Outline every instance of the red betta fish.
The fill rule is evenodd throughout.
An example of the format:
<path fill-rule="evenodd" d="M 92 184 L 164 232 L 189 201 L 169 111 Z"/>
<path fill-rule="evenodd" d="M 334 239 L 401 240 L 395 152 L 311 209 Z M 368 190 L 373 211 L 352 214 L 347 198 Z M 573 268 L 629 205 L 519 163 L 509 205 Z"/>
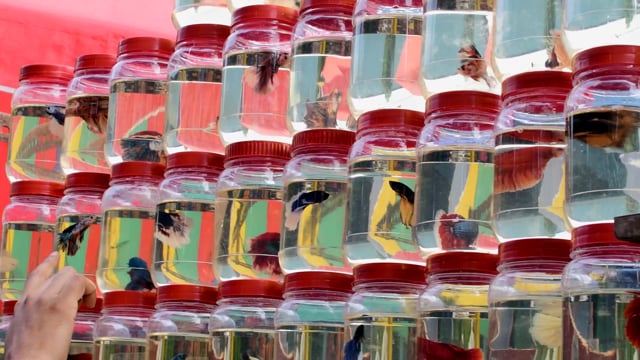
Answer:
<path fill-rule="evenodd" d="M 246 80 L 251 84 L 253 84 L 254 90 L 256 93 L 265 95 L 271 92 L 275 88 L 274 78 L 280 67 L 288 66 L 289 62 L 289 54 L 277 51 L 274 52 L 261 54 L 260 61 L 255 68 L 252 67 L 245 70 Z"/>
<path fill-rule="evenodd" d="M 483 352 L 480 348 L 468 349 L 468 350 L 452 344 L 438 342 L 427 339 L 423 337 L 418 337 L 418 360 L 483 360 L 484 356 Z"/>
<path fill-rule="evenodd" d="M 462 216 L 454 213 L 450 214 L 445 213 L 442 209 L 436 212 L 435 223 L 435 232 L 436 240 L 443 250 L 470 249 L 475 243 L 479 234 L 479 230 L 477 222 L 467 220 Z"/>
<path fill-rule="evenodd" d="M 497 154 L 494 159 L 494 165 L 496 170 L 494 185 L 494 193 L 510 192 L 532 188 L 538 184 L 541 180 L 547 165 L 551 159 L 562 156 L 564 150 L 560 148 L 553 148 L 550 147 L 541 149 L 531 148 L 515 150 Z"/>
<path fill-rule="evenodd" d="M 458 52 L 458 56 L 460 59 L 460 66 L 458 69 L 458 73 L 463 76 L 479 82 L 484 81 L 490 89 L 496 85 L 494 80 L 488 75 L 486 62 L 474 44 L 470 44 L 470 45 L 460 48 Z"/>
<path fill-rule="evenodd" d="M 139 161 L 158 162 L 166 165 L 166 156 L 163 145 L 162 134 L 155 131 L 148 130 L 138 132 L 128 137 L 121 139 L 122 155 L 123 161 Z"/>
<path fill-rule="evenodd" d="M 282 271 L 279 263 L 278 256 L 277 257 L 280 247 L 280 233 L 274 232 L 267 232 L 252 238 L 249 242 L 250 248 L 248 253 L 254 255 L 253 266 L 253 270 L 270 273 L 274 275 L 282 275 Z"/>
<path fill-rule="evenodd" d="M 636 296 L 626 307 L 624 311 L 623 315 L 626 320 L 625 330 L 625 334 L 630 343 L 636 348 L 640 350 L 640 296 Z"/>

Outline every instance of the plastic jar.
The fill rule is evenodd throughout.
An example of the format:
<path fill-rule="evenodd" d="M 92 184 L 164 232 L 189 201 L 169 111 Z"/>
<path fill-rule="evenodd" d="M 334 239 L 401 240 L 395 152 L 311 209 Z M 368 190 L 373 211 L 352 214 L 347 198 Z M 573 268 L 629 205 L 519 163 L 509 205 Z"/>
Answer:
<path fill-rule="evenodd" d="M 212 341 L 213 359 L 228 360 L 257 358 L 263 360 L 284 360 L 287 359 L 275 351 L 277 346 L 274 319 L 276 311 L 282 301 L 282 293 L 283 289 L 281 283 L 269 280 L 253 279 L 236 279 L 221 283 L 219 287 L 219 295 L 218 306 L 212 314 L 209 325 Z"/>
<path fill-rule="evenodd" d="M 348 199 L 346 213 L 346 228 L 343 247 L 346 259 L 351 266 L 364 262 L 387 261 L 408 262 L 418 264 L 424 264 L 412 239 L 412 228 L 414 224 L 414 192 L 416 176 L 416 141 L 424 122 L 423 114 L 415 111 L 396 109 L 382 109 L 365 113 L 359 118 L 356 140 L 350 151 L 349 160 Z"/>
<path fill-rule="evenodd" d="M 173 42 L 167 39 L 148 37 L 135 37 L 122 40 L 119 44 L 117 63 L 112 69 L 110 77 L 110 91 L 108 117 L 108 126 L 106 135 L 105 154 L 111 166 L 124 161 L 147 161 L 164 163 L 166 159 L 162 136 L 165 125 L 165 112 L 168 76 L 167 71 L 169 59 L 174 50 Z"/>
<path fill-rule="evenodd" d="M 419 206 L 416 210 L 416 219 L 415 236 L 421 251 L 425 255 L 440 250 L 468 250 L 497 251 L 498 244 L 491 226 L 491 207 L 494 177 L 493 157 L 494 153 L 494 122 L 500 111 L 500 98 L 496 95 L 484 92 L 472 91 L 452 91 L 433 95 L 427 101 L 426 124 L 420 135 L 418 149 L 418 154 L 416 196 Z"/>
<path fill-rule="evenodd" d="M 97 277 L 99 287 L 102 292 L 117 290 L 154 290 L 155 286 L 151 278 L 148 265 L 152 261 L 155 239 L 155 230 L 156 206 L 158 194 L 158 187 L 163 178 L 165 167 L 160 163 L 131 161 L 114 165 L 112 169 L 112 176 L 109 187 L 102 196 L 103 230 L 101 236 Z"/>
<path fill-rule="evenodd" d="M 54 237 L 56 233 L 56 207 L 64 192 L 64 185 L 59 183 L 30 180 L 23 180 L 11 184 L 10 195 L 10 203 L 4 208 L 2 221 L 3 227 L 0 251 L 0 283 L 3 300 L 12 299 L 16 300 L 20 298 L 28 275 L 44 260 L 54 251 Z"/>
<path fill-rule="evenodd" d="M 62 168 L 65 174 L 76 172 L 89 172 L 110 173 L 110 169 L 104 154 L 105 137 L 107 130 L 107 126 L 109 103 L 109 80 L 111 69 L 115 64 L 116 60 L 114 56 L 105 54 L 91 54 L 78 57 L 75 65 L 74 76 L 67 89 L 66 116 L 64 122 L 64 136 L 60 160 Z"/>
<path fill-rule="evenodd" d="M 275 324 L 278 335 L 278 341 L 277 352 L 282 352 L 287 359 L 302 360 L 302 359 L 335 360 L 344 350 L 344 312 L 346 303 L 352 292 L 353 275 L 339 273 L 315 271 L 306 271 L 286 275 L 284 282 L 285 286 L 284 301 L 277 310 L 275 317 Z"/>
<path fill-rule="evenodd" d="M 155 313 L 150 318 L 147 329 L 147 359 L 162 360 L 185 359 L 213 359 L 210 348 L 209 323 L 211 314 L 215 306 L 218 295 L 216 287 L 200 286 L 185 284 L 173 284 L 159 288 Z"/>
<path fill-rule="evenodd" d="M 499 274 L 489 286 L 489 359 L 537 359 L 562 360 L 562 294 L 561 283 L 562 271 L 570 259 L 571 242 L 566 240 L 545 238 L 536 239 L 530 238 L 502 243 L 499 248 Z"/>
<path fill-rule="evenodd" d="M 513 239 L 546 237 L 570 239 L 570 233 L 564 217 L 564 167 L 565 133 L 564 103 L 572 87 L 570 73 L 556 71 L 536 71 L 514 75 L 502 83 L 502 109 L 496 121 L 494 129 L 495 142 L 492 223 L 498 241 L 508 241 Z"/>
<path fill-rule="evenodd" d="M 486 0 L 477 1 L 461 0 L 432 0 L 425 2 L 422 55 L 421 71 L 424 93 L 427 97 L 437 93 L 461 90 L 473 90 L 499 94 L 501 89 L 499 83 L 494 75 L 491 63 L 491 45 L 494 16 L 494 1 Z"/>
<path fill-rule="evenodd" d="M 97 298 L 94 307 L 90 308 L 82 304 L 79 307 L 75 318 L 72 336 L 68 353 L 68 359 L 92 359 L 94 348 L 94 335 L 95 325 L 100 316 L 103 306 L 103 298 Z"/>
<path fill-rule="evenodd" d="M 12 118 L 7 160 L 6 165 L 6 174 L 11 183 L 22 180 L 38 180 L 64 183 L 64 175 L 59 160 L 64 134 L 66 95 L 67 85 L 73 77 L 73 68 L 68 66 L 43 64 L 21 66 L 19 80 L 19 86 L 13 94 L 11 102 L 12 110 Z"/>
<path fill-rule="evenodd" d="M 294 137 L 291 149 L 292 158 L 287 164 L 283 175 L 284 203 L 282 237 L 282 249 L 279 254 L 283 272 L 288 272 L 304 270 L 313 270 L 336 271 L 350 273 L 351 269 L 343 261 L 342 241 L 345 225 L 345 209 L 347 201 L 347 179 L 348 175 L 347 160 L 349 149 L 355 139 L 354 133 L 346 130 L 328 129 L 312 129 L 297 133 Z"/>
<path fill-rule="evenodd" d="M 222 48 L 230 30 L 228 26 L 209 24 L 195 24 L 181 28 L 178 33 L 176 43 L 176 49 L 169 62 L 168 68 L 169 78 L 167 99 L 166 120 L 164 126 L 164 140 L 168 154 L 184 151 L 204 151 L 224 154 L 224 147 L 219 137 L 217 129 L 217 121 L 219 117 L 223 60 L 222 55 Z"/>
<path fill-rule="evenodd" d="M 2 314 L 0 322 L 0 359 L 4 360 L 5 356 L 5 341 L 8 329 L 13 318 L 15 305 L 17 302 L 17 300 L 2 300 Z"/>
<path fill-rule="evenodd" d="M 493 254 L 459 251 L 452 251 L 430 255 L 427 259 L 428 287 L 420 296 L 417 308 L 419 313 L 418 326 L 418 360 L 436 359 L 487 359 L 488 345 L 489 341 L 488 292 L 489 285 L 497 273 L 498 256 Z"/>
<path fill-rule="evenodd" d="M 223 155 L 200 152 L 183 152 L 169 155 L 165 178 L 160 185 L 156 204 L 155 249 L 153 253 L 153 263 L 154 279 L 159 286 L 175 283 L 187 283 L 205 285 L 214 285 L 216 281 L 213 270 L 214 251 L 215 193 L 218 176 L 223 168 Z"/>
<path fill-rule="evenodd" d="M 640 125 L 640 91 L 637 86 L 640 81 L 640 46 L 608 46 L 586 50 L 578 54 L 573 61 L 573 78 L 574 88 L 567 99 L 565 109 L 567 129 L 566 189 L 565 212 L 572 228 L 587 224 L 602 222 L 613 222 L 614 217 L 630 214 L 640 213 L 640 169 L 637 164 L 639 158 L 640 144 L 638 129 Z"/>
<path fill-rule="evenodd" d="M 286 163 L 290 158 L 290 145 L 283 143 L 260 141 L 249 141 L 231 144 L 226 147 L 225 168 L 219 178 L 216 192 L 215 241 L 215 276 L 222 281 L 243 277 L 271 278 L 281 280 L 282 271 L 278 258 L 282 226 L 283 206 L 282 176 Z"/>
<path fill-rule="evenodd" d="M 231 34 L 225 42 L 224 51 L 223 85 L 218 129 L 224 145 L 241 141 L 260 140 L 290 143 L 291 137 L 287 123 L 287 114 L 290 78 L 290 64 L 292 31 L 297 19 L 297 13 L 295 9 L 272 5 L 251 5 L 234 11 L 231 28 Z"/>
<path fill-rule="evenodd" d="M 569 360 L 588 359 L 631 359 L 640 356 L 638 348 L 638 306 L 640 295 L 637 290 L 640 276 L 640 244 L 623 241 L 615 238 L 613 223 L 602 223 L 582 226 L 573 230 L 573 247 L 571 255 L 572 261 L 565 267 L 562 279 L 562 287 L 564 299 L 563 340 L 563 359 Z"/>
<path fill-rule="evenodd" d="M 71 266 L 80 274 L 84 275 L 97 285 L 96 276 L 101 238 L 102 214 L 101 206 L 103 193 L 109 187 L 110 175 L 102 173 L 77 172 L 67 175 L 65 194 L 58 204 L 56 211 L 56 246 L 60 253 L 59 270 L 66 266 Z"/>
<path fill-rule="evenodd" d="M 350 113 L 347 98 L 349 85 L 351 62 L 352 16 L 355 0 L 307 0 L 303 2 L 293 38 L 293 52 L 289 101 L 289 111 L 290 129 L 293 133 L 310 128 L 334 128 L 355 130 L 356 120 Z"/>
<path fill-rule="evenodd" d="M 153 312 L 156 300 L 156 292 L 149 292 L 120 290 L 110 292 L 105 294 L 102 315 L 95 324 L 94 335 L 94 349 L 93 358 L 98 360 L 105 359 L 145 360 L 147 328 L 149 319 Z"/>

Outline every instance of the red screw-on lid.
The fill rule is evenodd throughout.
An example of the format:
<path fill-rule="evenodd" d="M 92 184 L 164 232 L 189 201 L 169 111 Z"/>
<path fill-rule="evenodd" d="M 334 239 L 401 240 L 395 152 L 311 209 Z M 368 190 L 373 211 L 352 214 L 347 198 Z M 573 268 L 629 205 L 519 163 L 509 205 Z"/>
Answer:
<path fill-rule="evenodd" d="M 572 233 L 573 245 L 573 250 L 577 249 L 602 246 L 610 246 L 614 245 L 631 247 L 640 246 L 640 243 L 631 242 L 622 240 L 616 237 L 613 223 L 600 223 L 596 224 L 592 224 L 586 225 L 573 229 Z"/>
<path fill-rule="evenodd" d="M 281 6 L 260 4 L 262 5 L 253 5 L 240 8 L 233 12 L 231 28 L 241 24 L 258 20 L 277 20 L 278 23 L 293 26 L 296 24 L 298 16 L 298 11 L 292 8 Z"/>
<path fill-rule="evenodd" d="M 127 161 L 113 165 L 112 170 L 112 180 L 117 179 L 131 177 L 149 177 L 158 179 L 162 179 L 164 175 L 165 167 L 163 164 L 155 162 L 137 161 Z"/>
<path fill-rule="evenodd" d="M 348 293 L 352 292 L 353 276 L 348 274 L 334 272 L 316 271 L 303 271 L 289 274 L 285 276 L 284 285 L 285 283 L 285 292 L 305 290 L 312 290 L 317 291 L 319 296 L 322 296 L 322 291 L 329 291 L 344 292 Z"/>
<path fill-rule="evenodd" d="M 186 284 L 169 284 L 171 285 L 161 286 L 158 290 L 157 303 L 170 302 L 170 301 L 191 302 L 196 302 L 215 305 L 218 297 L 218 292 L 215 287 Z"/>
<path fill-rule="evenodd" d="M 492 112 L 497 115 L 500 110 L 500 97 L 494 94 L 478 91 L 462 90 L 460 91 L 452 91 L 434 94 L 427 99 L 426 106 L 425 119 L 437 112 L 463 111 L 466 110 L 476 110 L 486 112 Z"/>
<path fill-rule="evenodd" d="M 578 53 L 573 57 L 572 62 L 573 75 L 574 79 L 580 74 L 589 71 L 605 66 L 630 66 L 637 67 L 640 63 L 640 46 L 622 45 L 610 45 L 587 49 Z"/>
<path fill-rule="evenodd" d="M 425 267 L 421 265 L 402 263 L 368 263 L 355 266 L 353 270 L 354 278 L 354 286 L 366 283 L 377 282 L 386 282 L 409 283 L 421 285 L 426 284 L 425 275 Z"/>
<path fill-rule="evenodd" d="M 110 179 L 110 175 L 105 173 L 78 172 L 67 175 L 66 180 L 66 189 L 77 188 L 90 188 L 98 190 L 106 190 L 109 186 Z"/>
<path fill-rule="evenodd" d="M 461 251 L 449 251 L 432 255 L 427 258 L 427 273 L 431 275 L 443 273 L 458 273 L 463 272 L 472 273 L 497 274 L 498 255 L 477 252 Z"/>
<path fill-rule="evenodd" d="M 116 63 L 116 57 L 112 55 L 106 54 L 86 54 L 88 55 L 83 55 L 77 58 L 75 66 L 75 70 L 76 72 L 84 70 L 93 69 L 101 69 L 110 70 Z"/>
<path fill-rule="evenodd" d="M 349 150 L 355 139 L 355 133 L 347 130 L 331 129 L 310 129 L 295 134 L 292 141 L 291 152 L 292 157 L 304 154 L 320 152 L 334 151 L 348 154 Z"/>
<path fill-rule="evenodd" d="M 570 262 L 571 241 L 562 239 L 542 238 L 533 238 L 529 239 L 519 239 L 499 244 L 499 260 L 500 264 L 509 262 L 526 261 L 551 261 Z"/>
<path fill-rule="evenodd" d="M 65 185 L 61 183 L 33 180 L 23 180 L 11 184 L 10 196 L 31 195 L 39 195 L 57 197 L 62 197 L 64 194 Z"/>
<path fill-rule="evenodd" d="M 225 25 L 215 24 L 194 24 L 181 27 L 177 35 L 176 45 L 185 42 L 197 40 L 208 40 L 214 42 L 220 42 L 222 45 L 230 33 L 230 27 Z"/>
<path fill-rule="evenodd" d="M 150 37 L 132 37 L 120 41 L 118 51 L 118 56 L 133 53 L 146 53 L 152 55 L 169 57 L 174 52 L 174 45 L 172 41 L 164 38 Z"/>
<path fill-rule="evenodd" d="M 210 168 L 216 170 L 222 170 L 224 166 L 224 155 L 205 152 L 199 152 L 191 151 L 189 152 L 180 152 L 169 155 L 167 161 L 167 171 L 179 168 Z"/>
<path fill-rule="evenodd" d="M 562 71 L 533 71 L 515 75 L 508 78 L 502 82 L 502 100 L 515 96 L 528 93 L 537 90 L 549 91 L 550 90 L 561 91 L 568 95 L 572 88 L 571 73 Z"/>
<path fill-rule="evenodd" d="M 225 166 L 232 161 L 249 158 L 264 158 L 279 159 L 285 161 L 290 160 L 290 145 L 285 143 L 266 141 L 245 141 L 241 142 L 238 142 L 227 145 L 225 149 Z"/>
<path fill-rule="evenodd" d="M 3 300 L 2 303 L 2 315 L 14 315 L 15 305 L 17 304 L 17 300 Z"/>
<path fill-rule="evenodd" d="M 356 0 L 303 0 L 299 10 L 301 14 L 306 11 L 311 9 L 324 8 L 331 8 L 333 9 L 337 7 L 349 9 L 352 13 L 355 5 Z"/>
<path fill-rule="evenodd" d="M 243 297 L 257 297 L 277 299 L 282 299 L 283 291 L 283 287 L 281 283 L 272 280 L 252 279 L 235 279 L 222 282 L 219 287 L 219 296 L 221 299 Z"/>
<path fill-rule="evenodd" d="M 402 109 L 379 109 L 363 113 L 358 120 L 358 133 L 376 128 L 388 127 L 405 128 L 413 128 L 420 130 L 424 125 L 424 114 L 417 111 Z"/>
<path fill-rule="evenodd" d="M 73 68 L 65 65 L 49 64 L 32 64 L 28 65 L 22 66 L 20 70 L 19 81 L 25 80 L 29 80 L 37 78 L 51 79 L 69 82 L 73 77 Z"/>
<path fill-rule="evenodd" d="M 80 313 L 99 313 L 102 311 L 103 305 L 103 298 L 98 297 L 93 308 L 88 307 L 83 303 L 79 306 L 78 311 Z"/>
<path fill-rule="evenodd" d="M 104 294 L 103 306 L 104 308 L 119 307 L 135 307 L 147 309 L 152 309 L 155 307 L 156 299 L 156 291 L 145 291 L 123 290 L 117 290 L 115 291 L 111 291 Z"/>

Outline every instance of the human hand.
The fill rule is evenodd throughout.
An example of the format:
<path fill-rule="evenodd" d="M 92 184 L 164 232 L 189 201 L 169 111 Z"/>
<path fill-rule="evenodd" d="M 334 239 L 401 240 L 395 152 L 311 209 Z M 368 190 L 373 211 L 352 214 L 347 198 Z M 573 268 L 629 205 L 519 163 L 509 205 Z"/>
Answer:
<path fill-rule="evenodd" d="M 9 327 L 5 343 L 5 359 L 9 360 L 28 359 L 34 360 L 47 359 L 67 359 L 75 318 L 79 306 L 82 302 L 89 307 L 94 307 L 96 299 L 96 289 L 94 284 L 87 278 L 79 274 L 71 267 L 66 267 L 54 274 L 59 260 L 59 252 L 53 252 L 28 276 L 21 298 L 16 305 L 14 317 Z"/>

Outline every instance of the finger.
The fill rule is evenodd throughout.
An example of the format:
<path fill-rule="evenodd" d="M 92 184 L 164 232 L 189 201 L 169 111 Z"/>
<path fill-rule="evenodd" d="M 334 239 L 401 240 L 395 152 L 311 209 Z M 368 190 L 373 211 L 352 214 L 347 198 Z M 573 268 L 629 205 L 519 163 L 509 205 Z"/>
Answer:
<path fill-rule="evenodd" d="M 83 298 L 85 293 L 85 288 L 84 277 L 80 275 L 71 267 L 65 267 L 49 279 L 44 288 L 40 293 L 38 301 L 40 301 L 39 307 L 54 309 L 75 314 L 80 302 Z"/>
<path fill-rule="evenodd" d="M 29 274 L 23 291 L 22 297 L 32 294 L 39 289 L 42 289 L 45 284 L 55 271 L 57 267 L 59 259 L 59 253 L 56 251 L 51 253 L 48 257 Z"/>
<path fill-rule="evenodd" d="M 82 298 L 82 302 L 86 306 L 90 308 L 94 307 L 96 303 L 97 291 L 96 287 L 94 283 L 84 276 L 80 276 L 84 286 L 84 292 Z"/>

